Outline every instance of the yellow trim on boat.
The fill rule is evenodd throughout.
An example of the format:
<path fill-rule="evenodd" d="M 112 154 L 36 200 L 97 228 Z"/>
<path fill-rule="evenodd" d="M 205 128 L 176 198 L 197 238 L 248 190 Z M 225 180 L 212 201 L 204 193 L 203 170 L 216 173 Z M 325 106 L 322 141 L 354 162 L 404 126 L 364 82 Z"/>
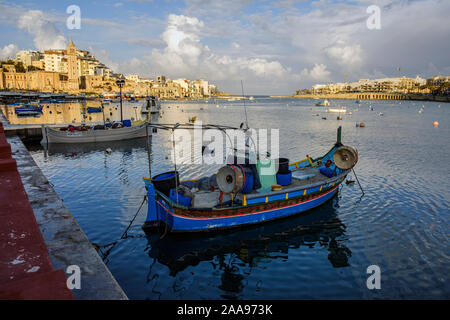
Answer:
<path fill-rule="evenodd" d="M 323 185 L 322 186 L 321 184 L 319 192 L 320 191 L 322 191 Z"/>
<path fill-rule="evenodd" d="M 308 161 L 308 159 L 305 159 L 295 162 L 289 164 L 289 166 L 294 165 L 297 167 L 295 168 L 299 168 L 298 164 L 302 162 Z"/>
<path fill-rule="evenodd" d="M 246 206 L 247 206 L 247 204 L 246 195 L 243 195 L 243 205 Z"/>
<path fill-rule="evenodd" d="M 290 198 L 288 197 L 288 193 L 285 194 L 285 199 L 286 199 Z"/>
<path fill-rule="evenodd" d="M 307 189 L 305 189 L 303 195 L 306 195 Z"/>
<path fill-rule="evenodd" d="M 265 203 L 268 203 L 268 196 L 266 196 L 265 199 Z"/>
<path fill-rule="evenodd" d="M 181 180 L 180 183 L 193 181 L 197 181 L 201 179 L 191 179 L 189 180 Z"/>

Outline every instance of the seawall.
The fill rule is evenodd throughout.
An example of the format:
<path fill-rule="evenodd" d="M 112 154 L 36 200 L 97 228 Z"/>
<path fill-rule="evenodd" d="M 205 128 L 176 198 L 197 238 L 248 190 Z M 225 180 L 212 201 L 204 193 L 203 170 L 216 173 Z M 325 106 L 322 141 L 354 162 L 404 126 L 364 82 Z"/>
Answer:
<path fill-rule="evenodd" d="M 58 286 L 54 285 L 49 286 L 56 292 L 58 288 L 64 292 L 69 294 L 68 298 L 74 298 L 78 300 L 121 300 L 128 299 L 84 233 L 33 159 L 19 137 L 14 136 L 7 138 L 17 171 L 17 177 L 22 186 L 24 197 L 15 205 L 10 203 L 11 196 L 5 195 L 0 198 L 0 209 L 8 206 L 9 210 L 1 210 L 0 218 L 4 221 L 14 221 L 16 225 L 11 225 L 8 230 L 0 230 L 2 239 L 14 230 L 13 234 L 21 236 L 20 227 L 35 223 L 35 238 L 27 244 L 31 248 L 38 244 L 37 239 L 43 239 L 38 256 L 45 257 L 45 253 L 47 257 L 48 267 L 39 269 L 49 272 L 56 269 L 58 273 Z M 0 278 L 0 299 L 58 299 L 58 296 L 46 294 L 36 289 L 42 284 L 27 283 L 27 288 L 36 288 L 35 294 L 26 296 L 8 296 L 11 288 L 5 287 L 2 292 L 2 283 Z M 80 266 L 81 274 L 81 288 L 70 291 L 66 286 L 66 276 L 67 267 L 72 265 Z M 5 271 L 10 261 L 22 261 L 9 258 L 16 254 L 14 246 L 5 246 L 3 240 L 0 245 L 2 245 L 0 257 L 0 274 Z M 28 216 L 19 219 L 17 213 L 22 207 L 29 208 Z M 0 183 L 11 179 L 0 176 Z M 2 186 L 0 194 L 7 190 Z M 67 298 L 63 294 L 61 298 Z"/>

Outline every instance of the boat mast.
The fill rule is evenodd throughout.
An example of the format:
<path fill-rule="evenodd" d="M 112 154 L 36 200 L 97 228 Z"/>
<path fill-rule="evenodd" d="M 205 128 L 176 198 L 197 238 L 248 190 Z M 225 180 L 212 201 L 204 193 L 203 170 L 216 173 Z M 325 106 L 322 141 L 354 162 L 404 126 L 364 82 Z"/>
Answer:
<path fill-rule="evenodd" d="M 174 161 L 175 179 L 175 189 L 177 206 L 179 202 L 178 195 L 178 177 L 176 161 L 176 153 L 175 144 L 176 146 L 174 132 L 178 127 L 180 123 L 176 123 L 172 130 L 173 152 L 174 150 Z"/>
<path fill-rule="evenodd" d="M 244 90 L 243 86 L 243 82 L 241 79 L 241 85 L 243 100 L 244 105 L 245 117 L 246 123 L 246 127 L 247 131 L 249 129 L 248 122 L 247 113 L 245 101 Z"/>
<path fill-rule="evenodd" d="M 149 140 L 149 134 L 148 123 L 145 124 L 146 128 L 146 146 L 148 158 L 148 162 L 149 176 L 150 180 L 152 178 L 151 169 L 151 144 Z"/>

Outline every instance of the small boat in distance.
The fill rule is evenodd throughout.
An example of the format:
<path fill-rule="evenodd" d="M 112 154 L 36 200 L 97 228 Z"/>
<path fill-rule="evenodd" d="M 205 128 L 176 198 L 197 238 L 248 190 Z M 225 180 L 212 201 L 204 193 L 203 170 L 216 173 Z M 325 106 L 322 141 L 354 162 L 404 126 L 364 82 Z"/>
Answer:
<path fill-rule="evenodd" d="M 44 112 L 42 112 L 43 107 L 41 106 L 34 105 L 28 104 L 24 104 L 26 105 L 20 105 L 14 108 L 16 109 L 14 110 L 17 116 L 21 117 L 32 116 L 40 115 Z"/>
<path fill-rule="evenodd" d="M 101 113 L 102 111 L 102 107 L 87 107 L 87 112 L 90 113 Z"/>
<path fill-rule="evenodd" d="M 344 113 L 346 112 L 346 108 L 329 108 L 328 107 L 327 112 L 334 113 Z"/>
<path fill-rule="evenodd" d="M 329 103 L 328 99 L 323 100 L 325 101 L 320 101 L 316 103 L 316 106 L 328 106 L 330 105 L 330 101 Z"/>
<path fill-rule="evenodd" d="M 148 96 L 147 95 L 145 104 L 142 107 L 141 113 L 144 114 L 148 114 L 149 112 L 152 114 L 159 114 L 161 110 L 161 103 L 157 96 Z"/>

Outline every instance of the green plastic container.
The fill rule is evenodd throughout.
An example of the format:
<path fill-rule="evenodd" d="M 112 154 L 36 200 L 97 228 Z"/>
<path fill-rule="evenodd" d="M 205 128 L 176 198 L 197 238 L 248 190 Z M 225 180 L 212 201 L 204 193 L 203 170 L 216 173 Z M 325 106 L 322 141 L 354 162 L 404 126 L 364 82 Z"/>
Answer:
<path fill-rule="evenodd" d="M 277 184 L 275 162 L 276 161 L 268 159 L 266 160 L 258 160 L 257 163 L 257 169 L 259 177 L 261 184 L 261 188 L 256 191 L 260 192 L 268 192 L 272 190 L 272 185 L 273 185 Z"/>

